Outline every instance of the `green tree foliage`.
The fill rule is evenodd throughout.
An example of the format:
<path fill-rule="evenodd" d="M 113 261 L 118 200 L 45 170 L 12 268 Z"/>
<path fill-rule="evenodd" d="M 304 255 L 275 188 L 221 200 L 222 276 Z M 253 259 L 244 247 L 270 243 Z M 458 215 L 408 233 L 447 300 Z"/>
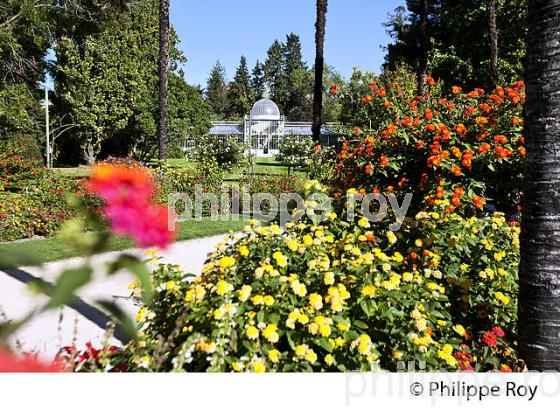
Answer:
<path fill-rule="evenodd" d="M 213 112 L 217 118 L 224 118 L 227 114 L 227 88 L 225 68 L 217 61 L 210 74 L 207 84 L 206 93 L 206 97 L 211 107 Z"/>
<path fill-rule="evenodd" d="M 286 98 L 287 82 L 284 67 L 285 67 L 284 52 L 284 48 L 281 42 L 276 39 L 267 52 L 267 57 L 264 64 L 265 81 L 270 93 L 270 97 L 282 108 L 285 106 Z"/>
<path fill-rule="evenodd" d="M 47 7 L 35 7 L 38 1 L 26 0 L 3 0 L 0 5 L 0 141 L 12 136 L 28 135 L 36 141 L 41 137 L 42 111 L 39 106 L 40 92 L 38 85 L 43 79 L 46 65 L 44 59 L 47 52 L 47 32 L 46 28 L 47 12 Z"/>
<path fill-rule="evenodd" d="M 264 97 L 266 90 L 264 72 L 264 67 L 262 63 L 261 64 L 258 59 L 257 61 L 251 75 L 250 89 L 252 102 L 256 102 Z"/>
<path fill-rule="evenodd" d="M 58 112 L 77 125 L 76 132 L 65 136 L 66 140 L 76 141 L 81 147 L 83 156 L 88 162 L 110 155 L 126 156 L 133 155 L 140 159 L 146 159 L 154 155 L 158 144 L 157 135 L 158 101 L 158 9 L 155 0 L 137 0 L 141 2 L 114 21 L 103 23 L 104 29 L 94 34 L 88 34 L 84 40 L 63 36 L 56 46 L 57 60 L 55 88 L 59 97 Z M 170 145 L 176 145 L 193 132 L 200 133 L 201 124 L 207 127 L 209 112 L 201 97 L 200 91 L 187 85 L 179 68 L 185 59 L 177 48 L 178 38 L 172 30 L 170 46 L 169 105 L 169 129 Z"/>
<path fill-rule="evenodd" d="M 429 56 L 429 67 L 433 76 L 444 81 L 447 86 L 458 85 L 468 88 L 479 87 L 490 87 L 493 82 L 491 76 L 491 60 L 490 33 L 488 27 L 487 1 L 473 0 L 450 1 L 434 0 L 430 2 L 428 20 L 428 35 L 431 41 Z M 523 71 L 523 61 L 525 54 L 525 40 L 527 29 L 527 0 L 522 0 L 497 0 L 498 60 L 499 82 L 508 83 L 521 78 Z M 394 42 L 388 45 L 385 68 L 394 69 L 404 62 L 414 69 L 417 65 L 420 57 L 418 41 L 419 13 L 420 0 L 408 0 L 406 8 L 398 7 L 387 23 L 388 31 Z"/>
<path fill-rule="evenodd" d="M 237 119 L 242 118 L 247 113 L 251 106 L 250 80 L 250 76 L 245 56 L 241 56 L 240 62 L 233 80 L 230 84 L 227 95 L 227 99 L 228 103 L 227 108 L 227 117 Z"/>

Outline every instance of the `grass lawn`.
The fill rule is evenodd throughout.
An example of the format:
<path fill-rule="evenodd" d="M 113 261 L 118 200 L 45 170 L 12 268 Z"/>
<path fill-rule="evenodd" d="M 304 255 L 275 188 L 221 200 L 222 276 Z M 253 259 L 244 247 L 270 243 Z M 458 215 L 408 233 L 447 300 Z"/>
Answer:
<path fill-rule="evenodd" d="M 42 263 L 45 263 L 80 256 L 78 252 L 72 248 L 64 241 L 56 237 L 43 239 L 31 240 L 0 244 L 0 252 L 7 251 L 14 251 L 27 253 L 31 254 Z M 240 230 L 246 225 L 244 221 L 232 222 L 234 221 L 214 221 L 206 218 L 200 221 L 188 221 L 180 223 L 180 232 L 177 240 L 181 241 L 222 234 L 226 233 L 231 230 L 236 231 Z M 110 240 L 107 251 L 115 251 L 134 248 L 134 243 L 131 239 L 124 237 L 114 237 Z"/>

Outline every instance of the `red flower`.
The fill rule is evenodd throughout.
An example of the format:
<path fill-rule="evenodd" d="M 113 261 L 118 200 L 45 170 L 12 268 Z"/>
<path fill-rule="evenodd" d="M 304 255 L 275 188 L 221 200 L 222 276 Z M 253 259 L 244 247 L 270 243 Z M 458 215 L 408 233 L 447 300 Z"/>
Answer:
<path fill-rule="evenodd" d="M 487 332 L 482 336 L 482 340 L 487 346 L 491 347 L 496 346 L 497 342 L 497 335 L 491 332 Z"/>
<path fill-rule="evenodd" d="M 426 80 L 427 84 L 431 87 L 433 87 L 436 83 L 433 77 L 429 76 Z"/>
<path fill-rule="evenodd" d="M 457 176 L 457 177 L 462 175 L 462 171 L 460 167 L 458 166 L 453 166 L 451 172 L 452 170 L 453 175 Z"/>
<path fill-rule="evenodd" d="M 55 362 L 48 364 L 38 360 L 36 356 L 28 354 L 17 356 L 5 350 L 0 348 L 0 373 L 16 372 L 19 373 L 49 373 L 62 372 L 63 370 L 61 365 Z"/>
<path fill-rule="evenodd" d="M 337 93 L 338 89 L 338 85 L 336 84 L 332 84 L 330 87 L 330 93 L 334 95 Z"/>

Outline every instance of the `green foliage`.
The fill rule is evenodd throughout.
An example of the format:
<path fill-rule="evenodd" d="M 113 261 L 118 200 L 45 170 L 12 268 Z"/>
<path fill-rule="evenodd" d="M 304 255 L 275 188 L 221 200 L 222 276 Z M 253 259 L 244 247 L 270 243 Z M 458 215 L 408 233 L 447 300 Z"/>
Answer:
<path fill-rule="evenodd" d="M 252 102 L 250 92 L 250 76 L 248 71 L 246 58 L 242 56 L 233 81 L 229 85 L 227 95 L 227 100 L 228 104 L 227 109 L 227 117 L 234 119 L 241 119 L 247 114 L 251 107 Z"/>
<path fill-rule="evenodd" d="M 227 101 L 227 85 L 225 69 L 218 60 L 211 71 L 207 84 L 206 91 L 206 97 L 215 116 L 219 118 L 225 118 L 227 115 L 228 102 Z"/>
<path fill-rule="evenodd" d="M 244 145 L 233 138 L 226 138 L 223 141 L 210 136 L 206 136 L 199 139 L 193 156 L 196 161 L 201 163 L 210 159 L 215 160 L 218 166 L 226 170 L 230 170 L 241 163 L 244 158 Z"/>
<path fill-rule="evenodd" d="M 467 88 L 482 87 L 487 88 L 492 85 L 490 74 L 490 45 L 487 12 L 487 2 L 474 0 L 452 1 L 429 1 L 428 35 L 431 39 L 429 66 L 433 76 L 443 81 L 447 87 L 458 85 Z M 527 27 L 527 1 L 507 0 L 497 0 L 497 25 L 499 33 L 499 70 L 500 82 L 509 83 L 521 78 L 523 74 L 523 61 L 525 53 L 525 42 Z M 386 25 L 389 33 L 395 39 L 388 47 L 385 67 L 392 69 L 403 63 L 413 68 L 417 67 L 420 52 L 418 48 L 419 13 L 419 0 L 408 0 L 407 8 L 401 7 L 397 8 Z"/>
<path fill-rule="evenodd" d="M 289 135 L 286 135 L 279 147 L 279 152 L 276 156 L 277 161 L 282 164 L 289 167 L 302 168 L 306 166 L 311 154 L 311 149 L 313 145 L 313 140 L 309 137 L 305 137 Z"/>

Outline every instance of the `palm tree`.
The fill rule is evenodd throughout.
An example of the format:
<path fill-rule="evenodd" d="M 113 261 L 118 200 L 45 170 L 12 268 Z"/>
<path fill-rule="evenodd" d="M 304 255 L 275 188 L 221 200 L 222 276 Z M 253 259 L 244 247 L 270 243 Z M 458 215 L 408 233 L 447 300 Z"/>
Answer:
<path fill-rule="evenodd" d="M 521 241 L 521 259 L 519 271 L 519 357 L 524 360 L 530 370 L 560 370 L 560 158 L 560 59 L 560 0 L 529 0 L 529 29 L 527 45 L 527 56 L 525 125 L 527 164 L 524 196 Z"/>
<path fill-rule="evenodd" d="M 498 84 L 499 80 L 498 75 L 498 34 L 496 16 L 496 0 L 487 0 L 488 26 L 490 41 L 490 75 L 493 87 L 495 88 Z"/>
<path fill-rule="evenodd" d="M 159 50 L 160 54 L 159 59 L 159 124 L 158 128 L 159 142 L 159 159 L 163 160 L 167 159 L 168 135 L 168 77 L 169 55 L 169 35 L 170 27 L 169 16 L 170 0 L 159 0 Z"/>
<path fill-rule="evenodd" d="M 316 31 L 315 39 L 316 45 L 315 72 L 314 92 L 313 115 L 313 126 L 312 124 L 313 139 L 316 144 L 320 143 L 322 119 L 323 91 L 324 54 L 324 47 L 326 20 L 326 16 L 328 4 L 328 0 L 317 0 L 316 5 L 317 10 Z"/>
<path fill-rule="evenodd" d="M 429 41 L 428 30 L 428 19 L 429 7 L 428 0 L 421 0 L 419 15 L 419 57 L 417 69 L 417 94 L 420 96 L 424 96 L 425 92 L 425 87 L 427 75 Z"/>

